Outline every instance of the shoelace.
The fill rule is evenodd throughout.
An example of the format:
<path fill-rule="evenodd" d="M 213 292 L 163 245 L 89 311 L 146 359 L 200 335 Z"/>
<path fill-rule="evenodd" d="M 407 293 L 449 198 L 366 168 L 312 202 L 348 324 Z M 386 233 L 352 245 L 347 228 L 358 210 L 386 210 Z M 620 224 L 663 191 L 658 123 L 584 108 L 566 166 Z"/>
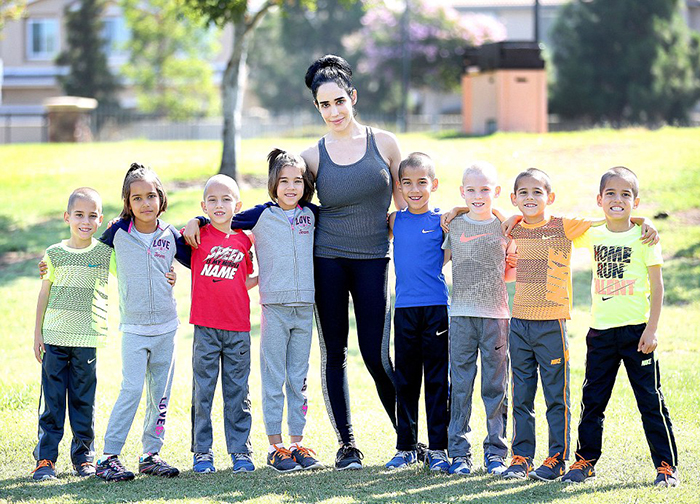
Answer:
<path fill-rule="evenodd" d="M 305 447 L 301 446 L 297 446 L 295 450 L 299 452 L 304 456 L 310 456 L 310 454 L 316 455 L 315 451 L 312 449 Z"/>
<path fill-rule="evenodd" d="M 36 472 L 39 469 L 43 467 L 50 467 L 52 470 L 54 467 L 54 463 L 51 461 L 47 459 L 42 459 L 38 464 L 36 468 L 32 471 L 32 473 Z"/>
<path fill-rule="evenodd" d="M 657 468 L 657 470 L 659 474 L 663 474 L 668 477 L 673 475 L 673 467 L 668 464 L 667 462 L 663 461 L 661 464 L 661 466 Z"/>
<path fill-rule="evenodd" d="M 242 453 L 234 453 L 233 456 L 236 459 L 234 460 L 239 460 L 250 461 L 250 457 L 248 454 Z"/>
<path fill-rule="evenodd" d="M 516 455 L 514 455 L 511 461 L 511 466 L 524 464 L 528 465 L 528 463 L 527 458 L 522 456 Z"/>
<path fill-rule="evenodd" d="M 112 457 L 108 458 L 107 462 L 108 466 L 117 472 L 125 472 L 126 470 L 125 468 L 120 461 L 115 455 L 114 457 Z"/>
<path fill-rule="evenodd" d="M 275 456 L 279 456 L 280 459 L 286 459 L 291 458 L 291 452 L 289 449 L 285 448 L 276 448 L 274 452 Z"/>
<path fill-rule="evenodd" d="M 206 461 L 207 462 L 213 462 L 213 454 L 210 452 L 207 452 L 203 453 L 199 453 L 195 454 L 195 459 L 198 463 Z"/>
<path fill-rule="evenodd" d="M 447 461 L 447 457 L 444 451 L 438 450 L 430 450 L 429 452 L 431 456 L 435 459 L 439 459 L 441 461 Z"/>
<path fill-rule="evenodd" d="M 362 452 L 357 448 L 353 446 L 349 445 L 345 445 L 342 447 L 342 451 L 343 455 L 354 454 L 361 460 L 365 457 L 364 456 Z"/>
<path fill-rule="evenodd" d="M 580 456 L 579 459 L 571 465 L 570 470 L 581 470 L 585 468 L 593 466 L 592 465 L 592 460 L 588 460 L 584 459 Z"/>
<path fill-rule="evenodd" d="M 556 454 L 552 456 L 547 458 L 543 461 L 543 465 L 549 468 L 553 468 L 559 463 L 559 459 L 560 453 L 556 453 Z"/>
<path fill-rule="evenodd" d="M 395 457 L 404 458 L 409 458 L 411 457 L 412 453 L 411 451 L 407 451 L 399 450 L 398 452 L 397 450 Z"/>

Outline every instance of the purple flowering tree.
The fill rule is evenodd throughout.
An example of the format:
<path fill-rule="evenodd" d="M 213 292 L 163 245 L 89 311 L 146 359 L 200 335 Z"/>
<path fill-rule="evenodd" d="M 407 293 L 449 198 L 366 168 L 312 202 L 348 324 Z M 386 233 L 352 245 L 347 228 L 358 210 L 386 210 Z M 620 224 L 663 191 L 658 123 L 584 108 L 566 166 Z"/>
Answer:
<path fill-rule="evenodd" d="M 410 59 L 410 83 L 412 87 L 445 90 L 454 89 L 459 85 L 465 51 L 470 46 L 477 46 L 487 42 L 503 40 L 506 34 L 504 26 L 492 17 L 474 14 L 460 14 L 445 0 L 405 0 L 369 9 L 362 19 L 363 29 L 345 38 L 344 43 L 346 50 L 360 54 L 357 70 L 361 73 L 370 76 L 372 83 L 369 89 L 393 88 L 393 97 L 388 99 L 393 104 L 396 100 L 396 94 L 402 78 L 404 49 L 408 51 Z M 402 18 L 407 3 L 409 10 L 407 23 L 402 26 Z M 405 40 L 406 49 L 402 48 Z"/>

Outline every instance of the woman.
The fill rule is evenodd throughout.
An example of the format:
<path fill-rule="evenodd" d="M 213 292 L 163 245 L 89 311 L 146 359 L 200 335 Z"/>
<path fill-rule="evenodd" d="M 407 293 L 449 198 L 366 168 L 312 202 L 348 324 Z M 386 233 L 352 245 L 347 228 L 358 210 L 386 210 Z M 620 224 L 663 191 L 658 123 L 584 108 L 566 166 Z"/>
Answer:
<path fill-rule="evenodd" d="M 360 125 L 354 115 L 357 93 L 351 82 L 352 70 L 342 57 L 327 55 L 314 62 L 308 69 L 305 81 L 313 95 L 315 105 L 328 127 L 328 133 L 301 154 L 311 172 L 316 176 L 317 192 L 321 205 L 316 227 L 314 254 L 317 323 L 321 344 L 323 389 L 330 418 L 341 445 L 336 457 L 336 470 L 361 469 L 363 455 L 355 446 L 351 421 L 346 367 L 348 340 L 348 304 L 350 294 L 353 300 L 360 349 L 364 362 L 375 382 L 379 397 L 394 427 L 396 423 L 393 371 L 389 355 L 390 313 L 387 290 L 389 244 L 386 219 L 392 196 L 398 209 L 406 205 L 393 181 L 397 180 L 401 157 L 396 137 L 390 133 Z"/>

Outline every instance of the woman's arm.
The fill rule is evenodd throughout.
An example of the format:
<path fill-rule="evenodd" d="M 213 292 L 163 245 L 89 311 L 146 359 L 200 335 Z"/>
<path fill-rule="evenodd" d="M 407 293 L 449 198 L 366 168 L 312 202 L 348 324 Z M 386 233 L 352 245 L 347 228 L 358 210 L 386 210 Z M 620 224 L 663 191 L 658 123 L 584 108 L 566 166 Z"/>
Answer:
<path fill-rule="evenodd" d="M 304 160 L 309 170 L 315 178 L 318 174 L 319 156 L 318 144 L 314 144 L 301 152 L 301 156 Z"/>
<path fill-rule="evenodd" d="M 389 166 L 392 178 L 392 193 L 395 207 L 398 211 L 408 207 L 399 189 L 397 182 L 399 179 L 398 175 L 399 165 L 402 160 L 397 138 L 393 134 L 383 130 L 375 130 L 375 136 L 378 148 L 380 153 Z"/>

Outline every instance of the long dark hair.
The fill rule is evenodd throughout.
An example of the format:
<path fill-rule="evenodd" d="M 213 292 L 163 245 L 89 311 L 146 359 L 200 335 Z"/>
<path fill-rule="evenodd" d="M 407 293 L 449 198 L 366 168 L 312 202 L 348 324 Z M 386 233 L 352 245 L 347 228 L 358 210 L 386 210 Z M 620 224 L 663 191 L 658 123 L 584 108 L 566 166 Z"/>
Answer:
<path fill-rule="evenodd" d="M 305 80 L 306 86 L 311 90 L 315 104 L 318 89 L 323 83 L 334 82 L 350 96 L 352 96 L 352 91 L 355 89 L 352 83 L 352 69 L 346 60 L 340 56 L 328 54 L 318 59 L 307 69 Z"/>
<path fill-rule="evenodd" d="M 163 185 L 154 171 L 150 168 L 138 163 L 132 163 L 125 176 L 122 189 L 123 208 L 120 217 L 123 219 L 133 218 L 133 213 L 129 203 L 131 191 L 131 184 L 136 181 L 143 180 L 153 183 L 160 200 L 160 205 L 158 211 L 158 216 L 165 212 L 168 204 L 167 200 L 167 196 Z"/>

